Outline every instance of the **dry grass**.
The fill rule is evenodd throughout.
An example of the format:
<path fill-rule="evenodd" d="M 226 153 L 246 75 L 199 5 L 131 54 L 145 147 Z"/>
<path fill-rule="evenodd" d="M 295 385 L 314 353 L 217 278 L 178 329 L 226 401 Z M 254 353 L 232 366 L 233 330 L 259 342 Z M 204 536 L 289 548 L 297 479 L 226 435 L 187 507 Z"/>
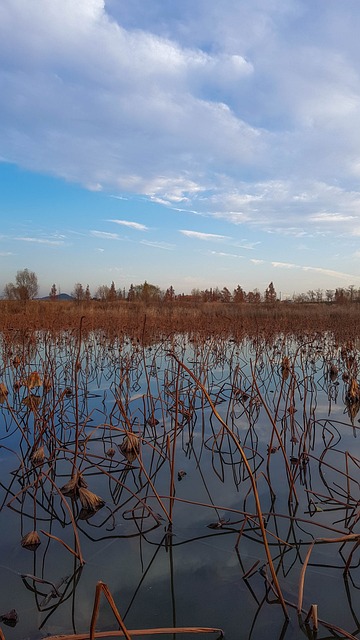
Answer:
<path fill-rule="evenodd" d="M 172 334 L 199 332 L 204 335 L 214 335 L 231 336 L 237 339 L 257 335 L 265 336 L 277 333 L 306 335 L 327 332 L 331 332 L 345 340 L 360 336 L 360 317 L 358 305 L 296 304 L 280 304 L 272 305 L 260 304 L 184 303 L 160 304 L 149 306 L 139 303 L 120 302 L 103 304 L 95 301 L 79 305 L 73 302 L 65 302 L 31 301 L 25 304 L 11 301 L 0 301 L 0 330 L 6 333 L 21 332 L 25 335 L 37 330 L 58 331 L 73 331 L 78 329 L 81 317 L 84 317 L 83 331 L 102 331 L 110 336 L 127 336 L 135 341 L 140 340 L 147 342 Z"/>

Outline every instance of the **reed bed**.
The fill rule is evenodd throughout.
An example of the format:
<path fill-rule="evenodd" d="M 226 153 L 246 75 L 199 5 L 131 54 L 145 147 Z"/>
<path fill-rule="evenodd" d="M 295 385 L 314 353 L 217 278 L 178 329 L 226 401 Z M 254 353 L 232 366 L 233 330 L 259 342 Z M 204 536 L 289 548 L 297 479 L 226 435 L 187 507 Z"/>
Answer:
<path fill-rule="evenodd" d="M 342 331 L 309 331 L 298 325 L 296 331 L 271 332 L 269 328 L 250 334 L 250 315 L 236 330 L 237 315 L 217 332 L 206 327 L 204 310 L 184 310 L 194 314 L 190 332 L 177 332 L 175 321 L 166 319 L 152 332 L 157 312 L 131 314 L 131 331 L 119 309 L 108 312 L 101 329 L 89 313 L 77 317 L 72 306 L 67 329 L 53 325 L 33 330 L 25 309 L 18 323 L 3 325 L 1 340 L 0 412 L 2 425 L 0 447 L 7 462 L 0 481 L 1 491 L 0 518 L 11 516 L 12 535 L 34 562 L 18 575 L 18 583 L 30 593 L 39 617 L 38 629 L 53 637 L 84 638 L 164 634 L 174 638 L 181 634 L 223 634 L 224 620 L 213 623 L 213 612 L 208 608 L 210 620 L 197 621 L 196 608 L 183 612 L 178 623 L 174 558 L 179 549 L 200 544 L 227 545 L 236 559 L 238 588 L 253 605 L 252 621 L 241 619 L 238 637 L 254 636 L 258 617 L 271 608 L 281 638 L 297 638 L 294 627 L 311 639 L 329 631 L 348 639 L 359 636 L 357 603 L 360 537 L 359 524 L 359 483 L 360 453 L 357 446 L 360 395 L 358 376 L 359 354 L 355 337 L 350 341 L 344 314 Z M 88 570 L 95 574 L 92 557 L 113 544 L 113 564 L 121 572 L 116 558 L 123 548 L 134 550 L 136 540 L 141 571 L 130 602 L 120 615 L 116 598 L 98 574 L 94 605 L 87 609 L 88 628 L 79 630 L 79 617 L 84 608 L 75 599 L 85 582 L 90 592 L 96 587 L 85 579 Z M 138 596 L 162 553 L 168 562 L 171 605 L 165 616 L 172 624 L 144 624 L 134 630 L 132 622 L 141 616 L 137 609 Z M 352 629 L 344 629 L 328 602 L 334 597 L 326 577 L 335 575 Z M 104 622 L 99 630 L 100 595 L 104 593 L 119 629 L 113 630 Z M 133 580 L 126 573 L 120 581 L 120 592 Z M 164 609 L 160 602 L 150 615 L 151 620 Z M 269 313 L 257 319 L 259 328 L 269 320 Z M 102 573 L 113 578 L 110 567 L 100 564 Z M 323 593 L 318 587 L 323 574 L 325 578 Z M 11 619 L 4 614 L 3 623 L 11 626 Z M 58 635 L 48 631 L 61 624 Z M 237 590 L 233 594 L 236 619 Z"/>

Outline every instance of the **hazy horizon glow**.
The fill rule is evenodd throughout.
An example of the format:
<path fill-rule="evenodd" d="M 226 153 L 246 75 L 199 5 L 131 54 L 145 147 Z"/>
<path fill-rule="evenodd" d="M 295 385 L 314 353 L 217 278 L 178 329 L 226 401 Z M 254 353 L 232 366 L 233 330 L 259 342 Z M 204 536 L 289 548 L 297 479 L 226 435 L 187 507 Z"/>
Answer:
<path fill-rule="evenodd" d="M 182 0 L 179 4 L 162 0 L 76 0 L 3 0 L 0 9 L 0 182 L 0 267 L 0 293 L 20 268 L 37 272 L 42 296 L 48 294 L 53 282 L 62 292 L 70 292 L 78 281 L 92 290 L 114 280 L 117 289 L 148 281 L 165 289 L 172 285 L 177 293 L 219 286 L 264 290 L 271 280 L 283 296 L 318 288 L 325 290 L 352 285 L 360 288 L 360 128 L 360 88 L 358 23 L 360 16 L 359 1 L 317 0 L 222 0 Z"/>

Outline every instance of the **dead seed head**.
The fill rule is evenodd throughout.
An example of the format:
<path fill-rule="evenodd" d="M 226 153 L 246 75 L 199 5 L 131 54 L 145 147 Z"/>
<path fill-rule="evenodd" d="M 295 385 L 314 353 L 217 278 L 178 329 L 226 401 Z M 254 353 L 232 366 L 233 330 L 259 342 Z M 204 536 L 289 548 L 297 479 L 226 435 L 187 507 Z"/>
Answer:
<path fill-rule="evenodd" d="M 128 432 L 124 437 L 122 442 L 120 446 L 119 447 L 120 451 L 125 455 L 130 452 L 135 453 L 139 452 L 139 437 L 135 434 L 131 432 Z"/>
<path fill-rule="evenodd" d="M 0 621 L 4 623 L 6 625 L 11 627 L 15 627 L 19 620 L 18 614 L 14 608 L 7 613 L 0 615 Z"/>
<path fill-rule="evenodd" d="M 35 450 L 32 455 L 31 460 L 32 462 L 35 466 L 43 464 L 45 459 L 44 447 L 42 446 Z"/>
<path fill-rule="evenodd" d="M 79 492 L 80 488 L 86 488 L 87 484 L 82 475 L 78 473 L 73 476 L 60 490 L 62 494 L 68 497 L 75 498 L 79 498 Z"/>
<path fill-rule="evenodd" d="M 81 503 L 82 508 L 89 512 L 96 512 L 105 505 L 105 501 L 94 493 L 88 489 L 80 487 L 79 490 L 79 499 Z"/>
<path fill-rule="evenodd" d="M 29 408 L 30 410 L 34 410 L 38 408 L 41 402 L 41 398 L 39 395 L 33 394 L 29 394 L 22 400 L 22 404 Z"/>
<path fill-rule="evenodd" d="M 40 376 L 38 372 L 35 371 L 30 374 L 25 382 L 25 384 L 29 389 L 33 389 L 33 388 L 42 386 L 42 381 Z"/>
<path fill-rule="evenodd" d="M 21 543 L 22 547 L 27 549 L 30 550 L 35 551 L 41 543 L 41 541 L 39 535 L 36 531 L 32 531 L 28 533 L 22 538 L 22 539 Z"/>
<path fill-rule="evenodd" d="M 0 383 L 0 402 L 1 404 L 5 402 L 6 402 L 8 394 L 8 390 L 5 384 L 4 383 Z"/>

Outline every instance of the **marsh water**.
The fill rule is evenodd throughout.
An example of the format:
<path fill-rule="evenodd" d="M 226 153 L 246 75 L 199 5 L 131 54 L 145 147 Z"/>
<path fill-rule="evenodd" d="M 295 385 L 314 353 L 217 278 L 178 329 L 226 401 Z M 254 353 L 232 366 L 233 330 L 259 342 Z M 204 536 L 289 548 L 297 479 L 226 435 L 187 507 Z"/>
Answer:
<path fill-rule="evenodd" d="M 2 368 L 0 378 L 0 508 L 0 612 L 5 638 L 23 639 L 88 632 L 97 581 L 106 582 L 128 629 L 163 627 L 220 627 L 228 638 L 246 639 L 315 637 L 313 617 L 305 620 L 311 605 L 317 605 L 319 624 L 318 638 L 331 637 L 335 625 L 358 637 L 360 608 L 359 529 L 359 398 L 357 380 L 359 355 L 356 344 L 336 344 L 331 335 L 312 337 L 245 338 L 242 342 L 222 338 L 179 335 L 155 345 L 101 334 L 64 333 L 2 336 Z M 97 631 L 117 629 L 117 622 L 107 602 L 101 602 Z M 264 531 L 283 601 L 276 589 L 264 543 Z M 184 637 L 170 633 L 161 637 Z"/>

